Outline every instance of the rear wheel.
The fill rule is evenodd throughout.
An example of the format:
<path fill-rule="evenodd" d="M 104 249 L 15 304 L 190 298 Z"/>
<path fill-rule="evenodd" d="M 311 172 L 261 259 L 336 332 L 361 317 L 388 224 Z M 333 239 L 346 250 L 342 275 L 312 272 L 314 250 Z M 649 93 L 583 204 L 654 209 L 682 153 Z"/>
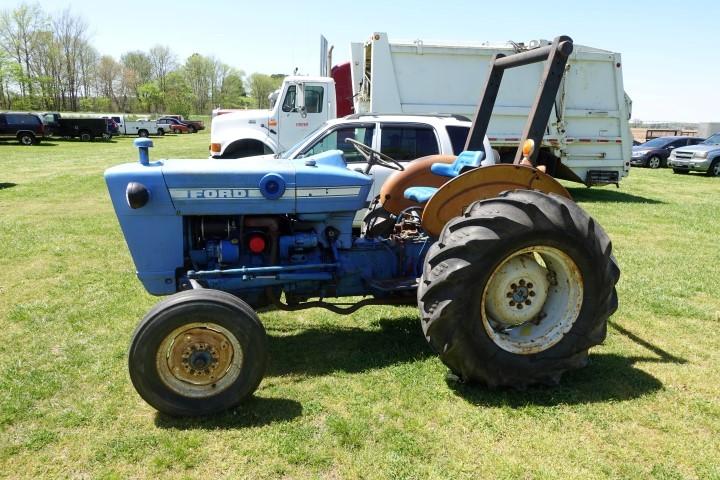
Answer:
<path fill-rule="evenodd" d="M 86 142 L 88 142 L 92 140 L 93 138 L 92 134 L 90 132 L 84 131 L 80 133 L 80 140 Z"/>
<path fill-rule="evenodd" d="M 164 129 L 160 128 L 158 130 L 158 135 L 160 136 L 164 136 L 165 134 L 165 133 Z"/>
<path fill-rule="evenodd" d="M 612 254 L 610 240 L 600 226 L 571 200 L 555 195 L 520 190 L 471 204 L 464 215 L 450 221 L 428 253 L 418 292 L 418 298 L 423 330 L 431 346 L 449 368 L 465 381 L 480 381 L 492 386 L 509 386 L 520 388 L 539 383 L 552 384 L 559 382 L 562 372 L 586 365 L 589 348 L 602 342 L 605 338 L 608 318 L 617 308 L 615 285 L 619 277 L 619 270 Z"/>
<path fill-rule="evenodd" d="M 36 137 L 30 133 L 22 133 L 17 136 L 18 140 L 21 145 L 30 146 L 35 144 L 36 142 Z"/>
<path fill-rule="evenodd" d="M 137 391 L 144 400 L 159 411 L 171 415 L 205 415 L 219 412 L 235 406 L 254 392 L 262 379 L 267 361 L 267 339 L 265 331 L 256 314 L 246 303 L 232 295 L 221 291 L 200 289 L 178 293 L 158 303 L 143 319 L 134 333 L 129 353 L 130 377 Z"/>
<path fill-rule="evenodd" d="M 196 133 L 197 131 L 196 127 L 192 125 L 189 125 L 188 128 L 188 132 L 191 133 Z"/>
<path fill-rule="evenodd" d="M 657 169 L 661 167 L 662 163 L 662 162 L 659 156 L 654 155 L 649 158 L 647 162 L 647 166 L 652 169 Z"/>
<path fill-rule="evenodd" d="M 149 132 L 147 130 L 143 129 L 142 129 L 138 131 L 138 136 L 144 138 L 149 136 Z"/>

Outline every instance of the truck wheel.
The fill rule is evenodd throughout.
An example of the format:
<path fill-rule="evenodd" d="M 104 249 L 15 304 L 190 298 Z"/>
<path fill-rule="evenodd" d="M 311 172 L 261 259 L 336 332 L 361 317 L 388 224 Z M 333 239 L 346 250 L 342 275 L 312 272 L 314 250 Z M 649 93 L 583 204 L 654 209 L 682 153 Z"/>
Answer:
<path fill-rule="evenodd" d="M 196 133 L 197 131 L 196 127 L 192 125 L 189 125 L 188 128 L 188 132 L 191 133 Z"/>
<path fill-rule="evenodd" d="M 36 142 L 36 137 L 30 133 L 22 133 L 17 136 L 18 140 L 21 145 L 30 146 L 35 144 Z"/>
<path fill-rule="evenodd" d="M 654 155 L 649 158 L 647 162 L 647 166 L 652 169 L 659 169 L 662 164 L 662 162 L 659 156 Z"/>
<path fill-rule="evenodd" d="M 160 128 L 159 127 L 158 132 L 157 130 L 159 136 L 164 136 L 165 134 L 165 133 L 164 129 Z"/>
<path fill-rule="evenodd" d="M 84 142 L 87 142 L 92 141 L 93 138 L 92 134 L 86 131 L 80 133 L 80 140 Z"/>
<path fill-rule="evenodd" d="M 709 176 L 713 176 L 716 177 L 720 176 L 720 159 L 715 159 L 709 168 L 706 174 Z"/>
<path fill-rule="evenodd" d="M 134 333 L 129 352 L 129 369 L 132 382 L 141 397 L 160 412 L 175 416 L 209 415 L 234 407 L 256 390 L 264 374 L 268 351 L 266 333 L 255 312 L 245 303 L 233 295 L 221 291 L 200 289 L 178 293 L 158 303 L 140 323 Z"/>
<path fill-rule="evenodd" d="M 147 130 L 143 129 L 142 129 L 138 131 L 138 136 L 141 137 L 145 138 L 149 136 L 149 132 Z"/>
<path fill-rule="evenodd" d="M 586 366 L 589 348 L 602 342 L 606 335 L 608 317 L 618 308 L 615 286 L 619 278 L 619 269 L 612 254 L 611 242 L 600 226 L 575 203 L 563 197 L 525 190 L 518 190 L 472 204 L 463 215 L 450 221 L 428 253 L 418 291 L 418 300 L 423 330 L 429 343 L 445 364 L 463 380 L 483 382 L 489 386 L 509 386 L 521 389 L 532 384 L 557 384 L 565 371 Z"/>
<path fill-rule="evenodd" d="M 361 236 L 368 238 L 382 237 L 387 238 L 393 232 L 396 219 L 396 216 L 384 209 L 380 201 L 379 194 L 371 203 L 366 214 L 363 219 L 363 223 L 361 229 Z"/>

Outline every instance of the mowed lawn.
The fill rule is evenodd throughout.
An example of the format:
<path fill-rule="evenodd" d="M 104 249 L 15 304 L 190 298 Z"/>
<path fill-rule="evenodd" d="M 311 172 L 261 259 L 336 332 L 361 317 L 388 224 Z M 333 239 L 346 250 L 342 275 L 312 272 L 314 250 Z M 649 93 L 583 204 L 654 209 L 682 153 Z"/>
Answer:
<path fill-rule="evenodd" d="M 130 137 L 110 142 L 50 141 L 32 148 L 0 143 L 0 475 L 9 478 L 454 478 L 720 478 L 720 179 L 696 175 L 676 176 L 669 170 L 634 169 L 619 189 L 572 187 L 572 192 L 610 234 L 622 272 L 619 289 L 620 308 L 612 318 L 606 343 L 592 350 L 590 366 L 565 376 L 560 387 L 493 391 L 446 381 L 447 370 L 426 346 L 414 307 L 371 307 L 345 317 L 317 309 L 294 313 L 269 312 L 260 315 L 270 337 L 271 361 L 267 375 L 254 397 L 236 410 L 207 419 L 173 419 L 158 414 L 137 396 L 126 373 L 127 349 L 134 326 L 157 299 L 143 292 L 109 202 L 102 175 L 107 166 L 138 159 Z M 157 138 L 151 157 L 206 157 L 208 133 Z"/>

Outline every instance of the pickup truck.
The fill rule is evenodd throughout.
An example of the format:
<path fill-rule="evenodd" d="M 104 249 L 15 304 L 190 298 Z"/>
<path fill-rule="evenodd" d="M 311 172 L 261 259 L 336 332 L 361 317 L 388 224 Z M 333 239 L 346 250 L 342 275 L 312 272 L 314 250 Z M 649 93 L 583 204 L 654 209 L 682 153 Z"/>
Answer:
<path fill-rule="evenodd" d="M 43 113 L 43 120 L 53 136 L 67 138 L 78 138 L 83 141 L 91 141 L 97 138 L 110 139 L 112 135 L 108 128 L 107 120 L 103 118 L 83 118 L 63 117 L 60 113 L 54 112 Z"/>
<path fill-rule="evenodd" d="M 134 119 L 122 115 L 114 116 L 110 117 L 118 124 L 120 134 L 127 135 L 137 135 L 140 137 L 147 137 L 150 135 L 157 135 L 161 136 L 168 132 L 164 128 L 158 125 L 156 121 L 145 119 Z"/>
<path fill-rule="evenodd" d="M 197 120 L 184 119 L 181 115 L 166 115 L 165 117 L 169 118 L 173 118 L 183 123 L 188 126 L 189 133 L 195 133 L 200 130 L 204 130 L 205 126 L 203 121 Z"/>

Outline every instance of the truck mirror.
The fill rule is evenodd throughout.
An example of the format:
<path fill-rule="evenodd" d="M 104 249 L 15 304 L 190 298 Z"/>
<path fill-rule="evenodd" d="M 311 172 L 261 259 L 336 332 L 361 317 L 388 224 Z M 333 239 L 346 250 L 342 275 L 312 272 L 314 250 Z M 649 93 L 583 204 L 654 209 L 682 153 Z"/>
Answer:
<path fill-rule="evenodd" d="M 296 85 L 295 106 L 294 110 L 300 113 L 304 118 L 306 115 L 305 101 L 304 92 L 304 84 L 298 82 Z"/>

